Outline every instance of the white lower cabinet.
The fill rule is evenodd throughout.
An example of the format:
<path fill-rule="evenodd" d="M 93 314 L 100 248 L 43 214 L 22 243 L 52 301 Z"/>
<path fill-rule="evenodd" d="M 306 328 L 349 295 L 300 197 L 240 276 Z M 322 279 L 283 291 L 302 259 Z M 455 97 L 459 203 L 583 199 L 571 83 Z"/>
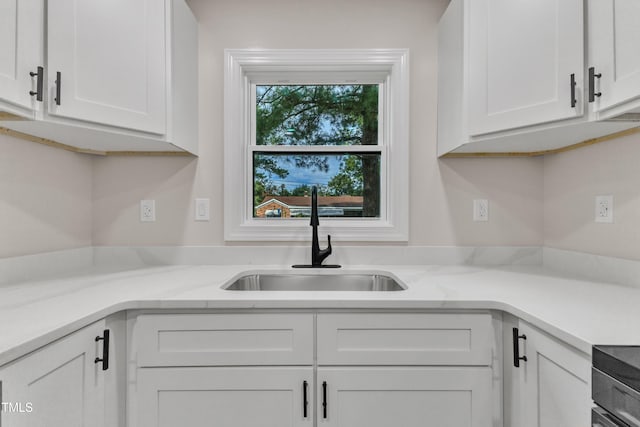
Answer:
<path fill-rule="evenodd" d="M 129 317 L 130 343 L 130 376 L 128 416 L 130 427 L 170 427 L 182 425 L 193 427 L 280 427 L 313 426 L 314 334 L 314 315 L 310 313 L 252 313 L 247 311 L 211 313 L 131 313 Z"/>
<path fill-rule="evenodd" d="M 31 427 L 50 426 L 79 427 L 83 426 L 102 427 L 108 419 L 111 426 L 116 426 L 118 418 L 106 414 L 107 402 L 113 402 L 113 396 L 107 397 L 109 384 L 115 384 L 113 378 L 106 378 L 112 372 L 103 370 L 103 362 L 95 363 L 95 358 L 103 358 L 104 340 L 96 341 L 96 337 L 103 337 L 107 321 L 101 320 L 19 359 L 0 369 L 1 392 L 0 396 L 4 406 L 0 414 L 0 426 L 15 427 L 27 426 Z M 114 350 L 112 346 L 109 352 L 113 361 Z"/>
<path fill-rule="evenodd" d="M 492 371 L 490 367 L 429 367 L 327 368 L 319 367 L 316 391 L 318 398 L 318 426 L 365 427 L 387 427 L 391 426 L 418 427 L 430 426 L 437 427 L 486 427 L 493 426 L 492 401 Z"/>
<path fill-rule="evenodd" d="M 230 427 L 281 427 L 312 426 L 316 417 L 319 426 L 386 427 L 390 426 L 487 427 L 492 426 L 491 386 L 491 368 L 405 368 L 399 367 L 377 368 L 318 368 L 317 381 L 314 388 L 312 367 L 298 368 L 265 367 L 198 368 L 140 369 L 137 378 L 137 427 L 168 427 L 176 425 Z"/>
<path fill-rule="evenodd" d="M 137 368 L 130 375 L 130 427 L 166 427 L 178 425 L 228 427 L 278 427 L 299 426 L 386 427 L 390 426 L 421 427 L 494 427 L 496 394 L 492 372 L 494 339 L 490 312 L 460 313 L 237 313 L 145 313 L 129 317 L 132 340 L 130 365 Z"/>
<path fill-rule="evenodd" d="M 176 426 L 259 427 L 568 427 L 589 425 L 590 406 L 590 357 L 514 316 L 481 310 L 461 312 L 261 312 L 244 311 L 151 313 L 139 311 L 117 314 L 87 326 L 0 368 L 1 427 L 63 426 L 68 427 L 171 427 Z M 110 331 L 110 346 L 105 354 L 103 338 L 106 330 Z M 108 371 L 100 360 L 107 354 L 109 361 Z"/>
<path fill-rule="evenodd" d="M 521 320 L 508 319 L 505 323 L 505 397 L 505 427 L 533 427 L 586 426 L 590 425 L 591 392 L 591 361 L 589 356 L 570 346 L 563 343 Z M 513 339 L 513 328 L 517 328 L 517 342 L 518 348 L 516 356 L 527 357 L 519 360 L 519 367 L 515 366 Z"/>
<path fill-rule="evenodd" d="M 231 368 L 213 367 L 211 368 L 166 368 L 162 369 L 148 368 L 138 370 L 137 381 L 137 427 L 173 427 L 178 426 L 201 427 L 209 426 L 224 427 L 288 427 L 305 426 L 309 427 L 313 425 L 313 367 L 235 367 Z"/>
<path fill-rule="evenodd" d="M 495 337 L 491 313 L 478 312 L 384 313 L 318 313 L 317 318 L 317 375 L 318 425 L 329 427 L 385 427 L 389 426 L 418 427 L 431 426 L 436 427 L 493 427 L 495 394 L 492 372 Z"/>

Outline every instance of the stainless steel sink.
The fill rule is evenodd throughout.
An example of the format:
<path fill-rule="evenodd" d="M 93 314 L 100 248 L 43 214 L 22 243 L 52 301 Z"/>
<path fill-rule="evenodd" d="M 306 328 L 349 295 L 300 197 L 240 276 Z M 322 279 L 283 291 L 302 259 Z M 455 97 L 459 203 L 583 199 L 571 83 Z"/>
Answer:
<path fill-rule="evenodd" d="M 235 291 L 353 291 L 378 292 L 401 291 L 407 289 L 392 277 L 381 274 L 355 274 L 344 273 L 340 274 L 250 274 L 239 278 L 223 288 L 226 290 Z"/>

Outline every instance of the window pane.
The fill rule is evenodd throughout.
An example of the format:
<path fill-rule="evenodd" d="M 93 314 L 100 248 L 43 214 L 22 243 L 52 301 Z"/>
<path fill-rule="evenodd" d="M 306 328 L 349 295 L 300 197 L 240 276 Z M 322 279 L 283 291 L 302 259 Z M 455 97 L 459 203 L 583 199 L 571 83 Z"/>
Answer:
<path fill-rule="evenodd" d="M 380 153 L 342 153 L 320 154 L 296 153 L 279 154 L 255 152 L 253 159 L 254 197 L 254 218 L 290 218 L 310 216 L 311 187 L 315 185 L 318 189 L 318 215 L 326 217 L 380 217 Z"/>
<path fill-rule="evenodd" d="M 264 85 L 256 87 L 256 145 L 322 145 L 326 146 L 347 145 L 378 145 L 378 84 L 361 85 Z"/>

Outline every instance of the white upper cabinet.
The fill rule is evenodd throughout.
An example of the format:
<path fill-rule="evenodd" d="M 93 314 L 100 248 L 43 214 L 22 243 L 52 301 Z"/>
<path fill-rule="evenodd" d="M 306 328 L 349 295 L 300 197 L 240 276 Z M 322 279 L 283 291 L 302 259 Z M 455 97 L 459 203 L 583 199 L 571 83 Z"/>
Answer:
<path fill-rule="evenodd" d="M 43 0 L 0 0 L 0 54 L 0 110 L 11 114 L 0 114 L 1 126 L 26 134 L 61 143 L 76 151 L 103 154 L 114 152 L 143 151 L 187 152 L 197 154 L 198 142 L 198 45 L 197 22 L 184 0 L 60 0 L 48 2 L 46 9 Z M 32 119 L 15 121 L 11 115 Z"/>
<path fill-rule="evenodd" d="M 111 1 L 59 0 L 49 4 L 48 11 L 47 63 L 49 91 L 49 114 L 59 116 L 159 134 L 164 134 L 166 130 L 166 111 L 165 6 L 164 1 L 152 0 L 117 0 Z"/>
<path fill-rule="evenodd" d="M 593 88 L 589 93 L 593 111 L 598 113 L 600 118 L 609 118 L 632 111 L 640 113 L 640 52 L 638 45 L 640 38 L 640 2 L 636 0 L 591 0 L 588 4 L 589 28 L 589 79 L 593 74 Z"/>
<path fill-rule="evenodd" d="M 38 75 L 31 76 L 30 73 L 38 73 L 38 67 L 42 67 L 43 47 L 43 0 L 0 0 L 0 100 L 6 102 L 4 110 L 10 113 L 25 116 L 32 116 L 33 111 L 38 109 L 38 102 L 35 95 L 29 94 L 37 91 Z M 44 69 L 40 78 L 44 79 Z"/>
<path fill-rule="evenodd" d="M 583 87 L 583 0 L 548 0 L 526 1 L 500 0 L 472 0 L 469 5 L 469 134 L 476 135 L 580 116 L 583 112 L 580 93 Z"/>
<path fill-rule="evenodd" d="M 612 7 L 613 0 L 593 0 L 597 5 L 589 9 L 590 27 L 585 29 L 585 0 L 452 0 L 439 23 L 438 94 L 438 155 L 453 154 L 521 153 L 529 155 L 538 155 L 638 126 L 638 121 L 602 121 L 605 116 L 595 114 L 588 107 L 588 65 L 591 58 L 584 58 L 585 51 L 595 58 L 595 46 L 603 46 L 599 50 L 615 72 L 603 66 L 599 90 L 604 94 L 596 101 L 600 110 L 629 98 L 637 99 L 640 92 L 640 56 L 634 43 L 640 36 L 637 24 L 640 6 L 633 0 L 621 0 Z M 605 97 L 605 85 L 617 86 Z M 590 21 L 604 21 L 601 28 Z M 628 112 L 629 105 L 617 113 Z M 619 16 L 612 16 L 614 8 Z"/>

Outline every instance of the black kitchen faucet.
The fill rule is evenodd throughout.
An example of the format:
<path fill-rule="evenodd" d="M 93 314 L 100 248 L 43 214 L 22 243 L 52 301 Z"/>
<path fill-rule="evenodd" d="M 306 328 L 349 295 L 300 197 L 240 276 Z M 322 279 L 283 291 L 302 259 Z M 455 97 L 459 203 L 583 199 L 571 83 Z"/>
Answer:
<path fill-rule="evenodd" d="M 312 228 L 312 260 L 311 265 L 293 265 L 294 268 L 340 268 L 340 265 L 323 265 L 322 262 L 332 253 L 331 238 L 330 234 L 327 236 L 328 242 L 328 247 L 325 249 L 320 249 L 318 234 L 319 218 L 318 213 L 317 186 L 312 186 L 311 203 L 311 217 L 310 224 Z"/>

